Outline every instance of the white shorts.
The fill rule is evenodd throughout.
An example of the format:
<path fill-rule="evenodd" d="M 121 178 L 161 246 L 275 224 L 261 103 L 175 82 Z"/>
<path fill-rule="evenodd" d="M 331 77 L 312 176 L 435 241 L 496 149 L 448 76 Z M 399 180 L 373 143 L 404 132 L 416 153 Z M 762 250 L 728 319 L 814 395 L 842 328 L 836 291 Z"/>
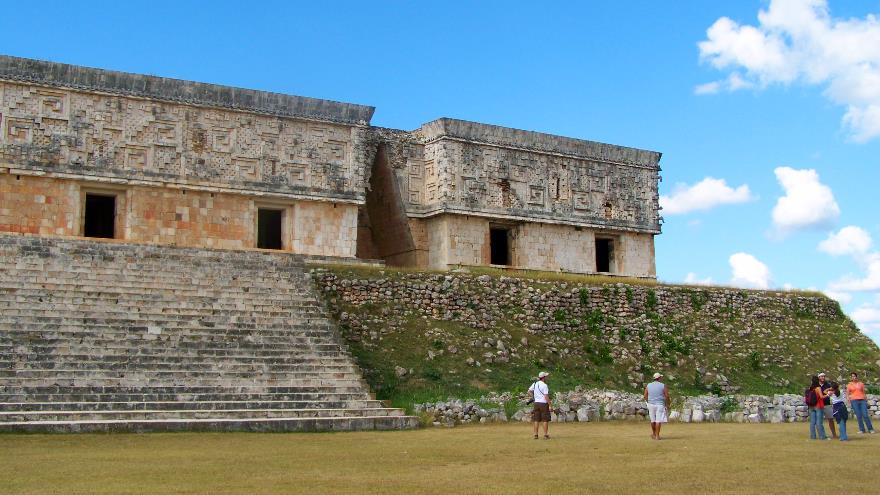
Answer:
<path fill-rule="evenodd" d="M 656 404 L 652 404 L 648 403 L 647 408 L 649 413 L 650 421 L 653 423 L 667 423 L 668 420 L 666 407 L 664 405 Z"/>

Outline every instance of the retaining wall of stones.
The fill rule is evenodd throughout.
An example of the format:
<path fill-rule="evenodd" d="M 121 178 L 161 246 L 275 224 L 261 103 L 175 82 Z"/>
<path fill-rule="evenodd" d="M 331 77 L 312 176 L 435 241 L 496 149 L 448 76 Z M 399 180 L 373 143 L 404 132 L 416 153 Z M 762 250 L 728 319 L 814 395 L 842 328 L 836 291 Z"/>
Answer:
<path fill-rule="evenodd" d="M 669 419 L 676 422 L 697 422 L 778 423 L 808 421 L 808 410 L 800 394 L 779 394 L 770 396 L 750 395 L 717 396 L 709 395 L 686 397 L 671 408 Z M 618 420 L 641 421 L 647 420 L 647 410 L 643 398 L 638 394 L 616 391 L 592 389 L 576 389 L 569 392 L 556 393 L 553 398 L 552 422 L 592 422 Z M 481 423 L 515 421 L 530 422 L 532 406 L 526 405 L 520 396 L 518 409 L 509 417 L 505 412 L 504 403 L 514 398 L 507 393 L 474 400 L 449 399 L 445 401 L 413 405 L 416 413 L 428 415 L 433 426 L 450 426 L 463 423 Z M 872 419 L 880 421 L 880 395 L 868 395 L 869 412 Z M 851 420 L 856 420 L 851 412 Z"/>

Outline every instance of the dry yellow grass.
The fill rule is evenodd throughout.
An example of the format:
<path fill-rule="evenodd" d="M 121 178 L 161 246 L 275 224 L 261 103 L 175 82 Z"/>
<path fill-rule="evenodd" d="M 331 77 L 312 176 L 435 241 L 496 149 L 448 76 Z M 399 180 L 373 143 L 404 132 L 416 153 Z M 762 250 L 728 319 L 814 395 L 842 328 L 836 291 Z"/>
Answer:
<path fill-rule="evenodd" d="M 179 493 L 184 494 L 265 494 L 330 493 L 363 494 L 465 493 L 472 494 L 597 493 L 665 493 L 810 493 L 816 490 L 866 494 L 877 493 L 877 476 L 880 465 L 880 436 L 854 435 L 850 443 L 808 441 L 806 425 L 672 425 L 665 428 L 666 440 L 653 442 L 646 423 L 551 424 L 552 441 L 532 440 L 528 426 L 521 424 L 434 429 L 405 432 L 372 432 L 333 434 L 161 434 L 139 435 L 1 435 L 0 445 L 0 492 L 18 495 L 52 493 L 75 494 Z M 820 476 L 826 480 L 821 487 L 816 484 Z"/>

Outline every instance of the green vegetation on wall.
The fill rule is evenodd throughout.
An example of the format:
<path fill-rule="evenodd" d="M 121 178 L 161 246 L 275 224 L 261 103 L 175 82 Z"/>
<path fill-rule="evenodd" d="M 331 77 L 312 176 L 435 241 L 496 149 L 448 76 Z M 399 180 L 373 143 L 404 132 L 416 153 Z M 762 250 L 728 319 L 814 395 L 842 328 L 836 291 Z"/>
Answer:
<path fill-rule="evenodd" d="M 880 368 L 880 351 L 841 311 L 837 303 L 817 293 L 753 291 L 716 287 L 669 286 L 648 282 L 538 273 L 514 276 L 483 270 L 473 273 L 440 273 L 382 268 L 329 266 L 316 271 L 316 280 L 341 328 L 342 335 L 377 397 L 402 405 L 452 396 L 476 398 L 492 392 L 522 392 L 540 370 L 549 370 L 554 390 L 568 390 L 578 385 L 638 391 L 655 371 L 662 371 L 677 394 L 800 392 L 809 375 L 823 370 L 834 376 L 856 370 L 875 382 Z"/>

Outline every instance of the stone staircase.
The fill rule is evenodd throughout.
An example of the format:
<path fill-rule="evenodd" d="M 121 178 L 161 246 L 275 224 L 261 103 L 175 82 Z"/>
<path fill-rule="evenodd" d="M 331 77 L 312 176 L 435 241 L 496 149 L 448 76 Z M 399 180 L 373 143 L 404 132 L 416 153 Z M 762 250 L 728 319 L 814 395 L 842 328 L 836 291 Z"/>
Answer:
<path fill-rule="evenodd" d="M 207 250 L 0 234 L 0 432 L 169 431 L 321 431 L 412 428 L 417 420 L 372 398 L 356 364 L 343 347 L 299 256 L 274 252 Z"/>

